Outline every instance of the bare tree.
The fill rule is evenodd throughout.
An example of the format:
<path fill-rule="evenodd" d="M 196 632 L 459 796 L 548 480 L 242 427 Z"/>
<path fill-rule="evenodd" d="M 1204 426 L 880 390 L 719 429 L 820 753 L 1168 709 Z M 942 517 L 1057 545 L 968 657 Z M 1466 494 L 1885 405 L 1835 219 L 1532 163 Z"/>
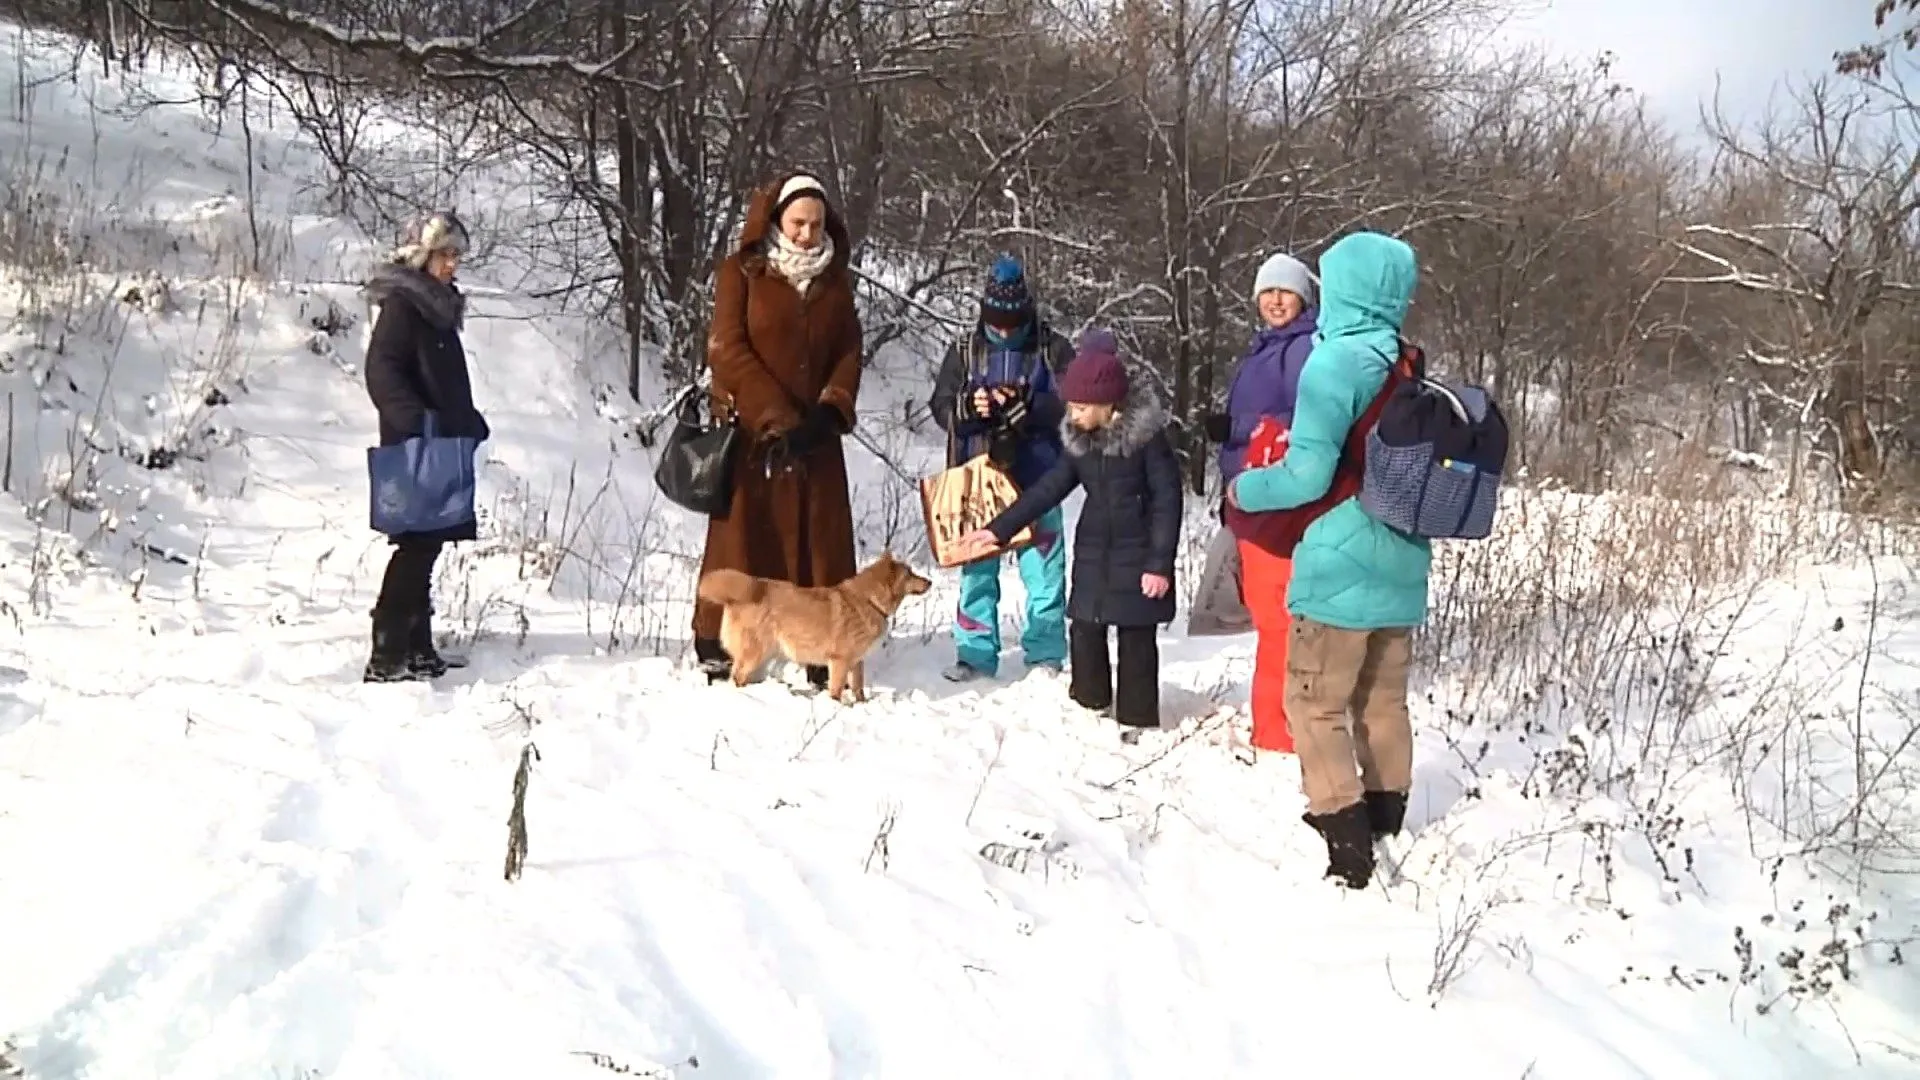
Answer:
<path fill-rule="evenodd" d="M 683 0 L 661 5 L 621 0 L 572 0 L 512 5 L 484 0 L 422 4 L 333 0 L 109 0 L 108 10 L 216 68 L 230 66 L 271 83 L 336 165 L 337 210 L 360 197 L 393 204 L 383 167 L 363 164 L 359 118 L 373 103 L 407 111 L 469 152 L 526 165 L 551 194 L 543 214 L 520 225 L 561 239 L 558 258 L 527 271 L 564 271 L 549 293 L 605 298 L 629 332 L 628 392 L 640 394 L 643 342 L 666 349 L 669 377 L 686 378 L 697 362 L 708 302 L 708 277 L 750 190 L 775 164 L 810 164 L 823 124 L 831 150 L 829 170 L 862 209 L 876 198 L 886 130 L 878 95 L 888 85 L 928 77 L 968 10 L 959 5 L 856 4 L 827 0 L 759 4 L 746 0 Z M 583 251 L 577 234 L 590 223 L 603 235 L 600 253 Z M 92 30 L 79 13 L 50 7 L 39 14 Z M 865 121 L 850 133 L 836 107 L 849 101 Z"/>
<path fill-rule="evenodd" d="M 936 343 L 968 325 L 979 272 L 998 249 L 1023 257 L 1047 315 L 1062 329 L 1107 322 L 1148 362 L 1184 423 L 1213 408 L 1252 323 L 1249 277 L 1274 250 L 1311 260 L 1343 234 L 1362 227 L 1407 237 L 1421 254 L 1423 286 L 1409 328 L 1441 366 L 1494 386 L 1525 429 L 1523 464 L 1596 486 L 1647 440 L 1709 436 L 1754 451 L 1775 426 L 1833 444 L 1856 488 L 1885 478 L 1887 456 L 1920 441 L 1906 398 L 1915 366 L 1900 350 L 1912 328 L 1914 113 L 1890 64 L 1814 88 L 1756 133 L 1715 125 L 1716 161 L 1700 168 L 1615 80 L 1607 60 L 1570 66 L 1475 44 L 1505 5 L 1484 0 L 974 0 L 932 6 L 897 0 L 425 0 L 13 0 L 22 20 L 84 35 L 110 63 L 137 65 L 156 48 L 191 54 L 205 72 L 202 103 L 216 115 L 247 99 L 295 117 L 330 163 L 314 194 L 374 233 L 508 165 L 535 189 L 519 206 L 486 205 L 482 233 L 508 234 L 497 269 L 522 292 L 612 314 L 627 331 L 626 391 L 643 395 L 652 355 L 669 383 L 689 379 L 700 364 L 712 267 L 733 240 L 748 190 L 777 167 L 806 166 L 829 178 L 850 223 L 872 348 L 903 337 Z M 402 114 L 438 151 L 373 140 L 373 116 Z M 1890 55 L 1915 4 L 1894 0 L 1878 12 Z M 1207 482 L 1206 456 L 1190 426 L 1182 439 L 1196 491 Z"/>
<path fill-rule="evenodd" d="M 1872 84 L 1820 79 L 1793 93 L 1791 111 L 1774 113 L 1749 137 L 1717 118 L 1711 126 L 1719 151 L 1712 182 L 1719 211 L 1687 224 L 1674 244 L 1690 261 L 1687 272 L 1668 276 L 1668 283 L 1739 290 L 1751 300 L 1737 310 L 1745 331 L 1736 347 L 1755 375 L 1752 386 L 1799 413 L 1815 431 L 1833 435 L 1841 482 L 1870 499 L 1884 475 L 1883 450 L 1877 429 L 1887 418 L 1890 365 L 1912 361 L 1875 350 L 1876 327 L 1896 308 L 1920 300 L 1920 279 L 1911 278 L 1920 204 L 1920 114 L 1911 101 Z"/>

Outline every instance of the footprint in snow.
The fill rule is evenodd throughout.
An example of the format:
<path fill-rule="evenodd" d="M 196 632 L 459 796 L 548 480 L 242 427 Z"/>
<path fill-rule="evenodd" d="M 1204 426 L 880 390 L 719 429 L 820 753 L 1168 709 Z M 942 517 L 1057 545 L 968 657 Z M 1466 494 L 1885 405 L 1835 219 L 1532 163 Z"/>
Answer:
<path fill-rule="evenodd" d="M 1078 879 L 1083 871 L 1078 862 L 1066 853 L 1068 842 L 1056 835 L 1056 823 L 1042 818 L 1008 813 L 982 827 L 982 832 L 998 838 L 983 844 L 978 853 L 983 860 L 1023 875 L 1037 876 L 1050 881 L 1056 878 Z"/>

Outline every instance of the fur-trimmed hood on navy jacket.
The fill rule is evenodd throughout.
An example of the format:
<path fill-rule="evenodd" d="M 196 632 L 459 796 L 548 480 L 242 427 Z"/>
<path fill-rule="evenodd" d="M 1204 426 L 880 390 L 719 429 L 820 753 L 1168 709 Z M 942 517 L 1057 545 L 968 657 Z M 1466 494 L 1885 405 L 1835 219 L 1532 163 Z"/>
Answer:
<path fill-rule="evenodd" d="M 1079 621 L 1116 626 L 1154 626 L 1174 620 L 1177 589 L 1149 598 L 1140 590 L 1143 574 L 1174 578 L 1182 516 L 1183 490 L 1179 465 L 1166 432 L 1169 416 L 1153 387 L 1142 380 L 1134 382 L 1112 425 L 1090 433 L 1065 425 L 1062 432 L 1066 455 L 1039 481 L 988 526 L 1003 543 L 1080 488 L 1086 492 L 1073 537 L 1068 618 Z"/>
<path fill-rule="evenodd" d="M 1068 453 L 1077 457 L 1097 452 L 1110 456 L 1124 456 L 1139 450 L 1169 426 L 1169 415 L 1156 390 L 1146 379 L 1136 373 L 1130 382 L 1127 398 L 1117 408 L 1114 423 L 1093 431 L 1082 430 L 1074 425 L 1069 417 L 1062 420 L 1061 428 L 1063 444 Z"/>

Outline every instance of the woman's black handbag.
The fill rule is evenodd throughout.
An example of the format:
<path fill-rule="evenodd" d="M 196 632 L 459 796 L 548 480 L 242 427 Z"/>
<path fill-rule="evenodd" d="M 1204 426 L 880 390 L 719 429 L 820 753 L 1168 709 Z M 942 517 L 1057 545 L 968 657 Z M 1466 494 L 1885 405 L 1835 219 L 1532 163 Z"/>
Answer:
<path fill-rule="evenodd" d="M 673 430 L 661 448 L 654 472 L 655 484 L 668 499 L 687 510 L 723 520 L 729 512 L 733 493 L 732 478 L 739 428 L 732 422 L 703 423 L 699 392 L 686 394 L 676 413 Z"/>

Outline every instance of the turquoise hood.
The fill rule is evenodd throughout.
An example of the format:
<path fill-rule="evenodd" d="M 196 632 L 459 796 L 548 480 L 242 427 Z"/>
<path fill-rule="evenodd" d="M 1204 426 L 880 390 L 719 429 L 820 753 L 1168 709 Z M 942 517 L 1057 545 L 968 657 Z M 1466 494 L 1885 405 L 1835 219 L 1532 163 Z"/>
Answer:
<path fill-rule="evenodd" d="M 1417 286 L 1418 273 L 1416 252 L 1405 242 L 1376 232 L 1350 234 L 1332 246 L 1320 259 L 1322 304 L 1318 321 L 1318 341 L 1354 338 L 1357 344 L 1382 348 L 1390 355 L 1397 355 L 1397 340 Z"/>
<path fill-rule="evenodd" d="M 1285 510 L 1311 503 L 1329 491 L 1343 446 L 1352 428 L 1379 392 L 1398 353 L 1400 331 L 1418 282 L 1417 258 L 1408 243 L 1377 233 L 1356 233 L 1336 242 L 1319 260 L 1321 303 L 1314 348 L 1302 372 L 1287 453 L 1277 465 L 1245 471 L 1232 482 L 1238 505 L 1251 512 Z M 1295 550 L 1287 605 L 1292 614 L 1343 629 L 1365 630 L 1416 626 L 1425 621 L 1431 549 L 1427 540 L 1398 533 L 1365 513 L 1357 499 L 1348 499 L 1314 521 Z"/>

